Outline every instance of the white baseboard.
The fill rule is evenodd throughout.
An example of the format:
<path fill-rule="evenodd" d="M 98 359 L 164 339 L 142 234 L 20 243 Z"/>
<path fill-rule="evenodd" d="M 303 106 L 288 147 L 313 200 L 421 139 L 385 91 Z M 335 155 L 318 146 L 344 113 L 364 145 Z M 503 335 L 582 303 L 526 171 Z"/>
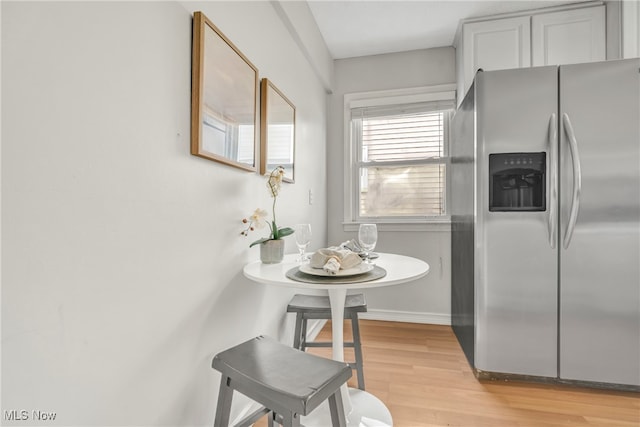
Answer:
<path fill-rule="evenodd" d="M 307 341 L 314 341 L 324 326 L 327 322 L 327 320 L 321 319 L 317 319 L 313 320 L 309 319 L 307 325 Z"/>
<path fill-rule="evenodd" d="M 362 319 L 373 320 L 390 321 L 426 324 L 451 325 L 451 317 L 449 314 L 417 312 L 412 312 L 389 310 L 370 309 L 366 312 L 357 314 Z"/>
<path fill-rule="evenodd" d="M 451 325 L 451 318 L 450 314 L 419 312 L 414 312 L 391 310 L 370 309 L 366 312 L 360 313 L 357 316 L 361 319 L 412 323 L 444 325 Z M 318 320 L 308 320 L 307 341 L 313 341 L 327 322 L 327 320 L 318 319 Z"/>
<path fill-rule="evenodd" d="M 412 323 L 444 325 L 451 325 L 451 317 L 449 314 L 417 312 L 413 312 L 390 310 L 370 309 L 366 312 L 360 313 L 357 316 L 361 319 Z M 313 342 L 328 320 L 317 319 L 308 321 L 307 340 Z"/>

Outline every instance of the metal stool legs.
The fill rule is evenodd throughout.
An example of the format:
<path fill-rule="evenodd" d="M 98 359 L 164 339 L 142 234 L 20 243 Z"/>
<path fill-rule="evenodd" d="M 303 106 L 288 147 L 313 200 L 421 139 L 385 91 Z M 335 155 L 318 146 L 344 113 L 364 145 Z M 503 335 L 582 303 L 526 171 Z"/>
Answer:
<path fill-rule="evenodd" d="M 294 333 L 294 340 L 293 347 L 303 351 L 311 347 L 332 347 L 330 342 L 306 342 L 307 330 L 307 321 L 310 319 L 325 319 L 330 318 L 330 313 L 316 312 L 306 312 L 302 310 L 296 312 L 296 321 Z M 365 390 L 365 383 L 363 369 L 363 360 L 358 317 L 357 311 L 350 311 L 344 316 L 350 320 L 352 331 L 353 341 L 344 343 L 344 348 L 354 348 L 355 362 L 348 362 L 352 368 L 356 370 L 359 389 Z"/>
<path fill-rule="evenodd" d="M 353 342 L 355 361 L 355 365 L 357 376 L 358 388 L 365 391 L 365 383 L 363 369 L 363 360 L 361 343 L 358 316 L 357 312 L 351 312 L 351 322 L 353 338 Z"/>

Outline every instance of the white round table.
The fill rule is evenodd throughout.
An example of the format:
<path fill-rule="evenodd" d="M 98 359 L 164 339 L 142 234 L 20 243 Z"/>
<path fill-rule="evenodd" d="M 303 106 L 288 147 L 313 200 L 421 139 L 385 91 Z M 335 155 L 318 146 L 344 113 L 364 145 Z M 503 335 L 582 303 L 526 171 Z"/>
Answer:
<path fill-rule="evenodd" d="M 251 262 L 244 267 L 243 272 L 246 277 L 255 282 L 279 286 L 293 287 L 301 289 L 323 289 L 328 291 L 330 301 L 332 317 L 332 342 L 333 360 L 344 362 L 343 328 L 344 308 L 347 290 L 352 289 L 363 289 L 395 285 L 409 282 L 427 275 L 430 267 L 426 262 L 412 257 L 385 253 L 379 253 L 379 258 L 374 260 L 376 265 L 386 270 L 386 276 L 375 280 L 355 283 L 328 283 L 324 280 L 313 283 L 302 282 L 293 280 L 286 276 L 287 272 L 301 263 L 295 261 L 297 254 L 286 255 L 282 263 L 274 264 L 264 264 L 260 261 Z M 357 389 L 348 388 L 345 384 L 342 389 L 343 402 L 348 426 L 392 426 L 392 420 L 390 412 L 380 400 L 368 392 Z M 302 419 L 304 425 L 308 427 L 315 426 L 323 427 L 331 424 L 327 404 L 326 410 L 318 409 L 308 416 Z"/>

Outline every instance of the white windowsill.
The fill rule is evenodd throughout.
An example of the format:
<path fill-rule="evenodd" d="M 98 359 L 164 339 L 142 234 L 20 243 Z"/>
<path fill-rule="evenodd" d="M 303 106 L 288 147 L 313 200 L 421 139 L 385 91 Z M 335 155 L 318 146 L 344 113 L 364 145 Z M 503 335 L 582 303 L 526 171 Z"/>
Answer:
<path fill-rule="evenodd" d="M 451 230 L 451 220 L 449 216 L 438 220 L 432 219 L 416 222 L 396 222 L 382 221 L 378 222 L 374 221 L 348 222 L 343 222 L 343 230 L 349 232 L 357 232 L 360 224 L 363 223 L 376 223 L 378 231 L 384 232 L 388 231 L 399 232 L 411 232 L 428 231 L 447 232 Z"/>

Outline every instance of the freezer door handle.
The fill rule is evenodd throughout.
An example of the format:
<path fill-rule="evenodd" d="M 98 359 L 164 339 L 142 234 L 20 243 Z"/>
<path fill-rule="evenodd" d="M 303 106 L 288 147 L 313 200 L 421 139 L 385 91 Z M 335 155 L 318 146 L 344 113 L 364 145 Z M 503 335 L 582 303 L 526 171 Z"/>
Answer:
<path fill-rule="evenodd" d="M 556 245 L 557 221 L 558 221 L 557 214 L 557 153 L 558 149 L 557 145 L 558 139 L 558 125 L 556 113 L 552 113 L 549 124 L 549 133 L 548 137 L 549 141 L 549 168 L 548 172 L 549 180 L 550 198 L 549 209 L 548 226 L 549 242 L 551 249 L 555 249 Z"/>
<path fill-rule="evenodd" d="M 564 112 L 563 117 L 563 121 L 565 132 L 567 136 L 572 159 L 573 173 L 573 194 L 569 219 L 568 225 L 565 233 L 563 246 L 566 250 L 569 247 L 574 230 L 578 215 L 581 189 L 581 165 L 579 157 L 578 146 L 574 132 L 568 115 Z"/>

